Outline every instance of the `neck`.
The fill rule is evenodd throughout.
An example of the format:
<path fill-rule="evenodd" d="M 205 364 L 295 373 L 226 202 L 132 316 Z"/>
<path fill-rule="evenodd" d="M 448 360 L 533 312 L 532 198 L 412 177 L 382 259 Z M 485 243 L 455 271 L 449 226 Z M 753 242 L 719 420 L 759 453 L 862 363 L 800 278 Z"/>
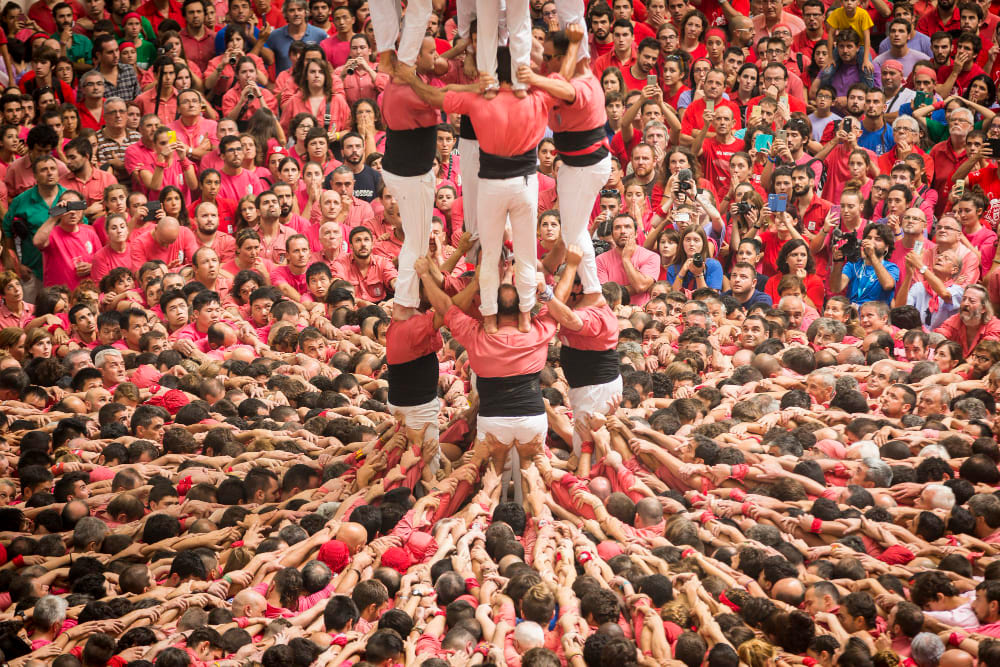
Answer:
<path fill-rule="evenodd" d="M 912 247 L 915 242 L 921 239 L 924 234 L 920 231 L 912 233 L 906 232 L 904 230 L 904 240 L 906 247 Z"/>
<path fill-rule="evenodd" d="M 84 163 L 83 167 L 81 168 L 79 172 L 75 172 L 72 174 L 80 180 L 89 180 L 93 172 L 93 169 L 89 161 Z"/>
<path fill-rule="evenodd" d="M 338 29 L 337 33 L 340 40 L 345 41 L 354 35 L 352 28 L 348 27 L 342 31 Z"/>
<path fill-rule="evenodd" d="M 358 267 L 366 268 L 370 265 L 371 261 L 371 257 L 370 253 L 367 257 L 361 258 L 355 255 L 352 260 Z"/>
<path fill-rule="evenodd" d="M 232 176 L 235 176 L 240 174 L 243 170 L 242 164 L 238 166 L 234 167 L 224 163 L 222 169 L 225 174 Z"/>
<path fill-rule="evenodd" d="M 806 29 L 806 34 L 809 39 L 813 41 L 817 41 L 822 39 L 823 34 L 824 30 L 822 26 L 814 30 Z"/>
<path fill-rule="evenodd" d="M 58 190 L 58 185 L 48 185 L 38 184 L 37 186 L 39 193 L 43 198 L 48 199 L 55 196 Z"/>
<path fill-rule="evenodd" d="M 884 126 L 884 122 L 881 116 L 874 118 L 866 115 L 862 122 L 866 129 L 871 130 L 875 130 L 880 128 Z"/>
<path fill-rule="evenodd" d="M 203 24 L 197 28 L 193 29 L 189 24 L 187 27 L 187 32 L 191 37 L 199 38 L 203 36 L 206 31 L 206 26 Z"/>
<path fill-rule="evenodd" d="M 340 255 L 340 247 L 335 246 L 331 246 L 331 247 L 323 249 L 322 256 L 327 259 L 337 259 Z"/>
<path fill-rule="evenodd" d="M 195 233 L 197 237 L 203 244 L 207 245 L 214 241 L 217 235 L 217 230 L 210 233 L 204 233 L 201 229 L 196 227 L 195 229 Z"/>
<path fill-rule="evenodd" d="M 902 88 L 902 85 L 898 86 L 893 86 L 890 84 L 884 84 L 884 92 L 886 96 L 891 98 L 893 96 Z"/>
<path fill-rule="evenodd" d="M 109 239 L 108 242 L 110 248 L 117 253 L 121 253 L 125 251 L 127 244 L 125 241 L 116 241 Z"/>
<path fill-rule="evenodd" d="M 192 116 L 181 116 L 181 120 L 182 124 L 186 127 L 193 127 L 198 121 L 200 117 L 199 115 L 194 115 Z"/>
<path fill-rule="evenodd" d="M 23 307 L 23 299 L 16 300 L 16 301 L 5 297 L 4 301 L 9 310 L 16 313 L 19 313 Z"/>
<path fill-rule="evenodd" d="M 261 216 L 259 227 L 267 233 L 276 232 L 280 226 L 280 218 L 268 219 Z"/>
<path fill-rule="evenodd" d="M 909 49 L 907 44 L 903 44 L 902 46 L 890 46 L 890 51 L 894 57 L 900 57 L 904 56 L 908 53 Z"/>
<path fill-rule="evenodd" d="M 620 60 L 626 60 L 631 54 L 631 47 L 621 50 L 615 49 L 615 53 L 616 57 Z"/>

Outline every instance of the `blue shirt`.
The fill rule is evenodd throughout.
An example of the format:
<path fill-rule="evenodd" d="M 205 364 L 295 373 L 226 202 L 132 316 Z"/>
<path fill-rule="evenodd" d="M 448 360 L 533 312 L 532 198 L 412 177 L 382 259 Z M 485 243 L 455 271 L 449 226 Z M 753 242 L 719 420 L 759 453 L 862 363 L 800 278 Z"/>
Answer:
<path fill-rule="evenodd" d="M 288 55 L 290 46 L 294 39 L 289 36 L 287 25 L 272 31 L 265 44 L 269 48 L 274 52 L 276 74 L 291 68 L 291 62 Z M 301 40 L 308 44 L 311 43 L 318 44 L 329 37 L 326 31 L 316 26 L 307 25 L 305 33 Z"/>
<path fill-rule="evenodd" d="M 858 261 L 845 264 L 842 271 L 842 275 L 849 279 L 848 296 L 851 302 L 859 305 L 871 301 L 882 301 L 890 304 L 895 289 L 884 290 L 879 281 L 874 267 L 868 264 L 863 259 Z M 897 283 L 900 275 L 899 268 L 893 263 L 883 259 L 882 264 Z"/>
<path fill-rule="evenodd" d="M 228 24 L 216 34 L 214 45 L 215 47 L 216 54 L 222 54 L 225 50 L 225 45 L 226 33 L 229 28 Z M 253 30 L 255 40 L 259 35 L 259 29 L 254 25 Z M 154 41 L 151 37 L 151 41 Z"/>
<path fill-rule="evenodd" d="M 890 151 L 895 145 L 893 132 L 890 125 L 884 124 L 882 128 L 871 132 L 864 130 L 858 141 L 858 145 L 873 152 L 877 155 L 881 155 Z"/>
<path fill-rule="evenodd" d="M 721 290 L 723 279 L 723 271 L 721 265 L 717 260 L 710 258 L 705 258 L 705 278 L 706 286 L 716 290 Z M 667 281 L 672 284 L 677 277 L 680 266 L 672 263 L 667 269 Z M 689 273 L 685 278 L 682 286 L 687 289 L 694 289 L 697 287 L 694 275 Z"/>
<path fill-rule="evenodd" d="M 748 310 L 758 303 L 762 303 L 769 307 L 773 306 L 773 301 L 769 295 L 759 290 L 755 289 L 747 301 L 741 303 L 740 306 L 746 310 Z M 735 296 L 730 289 L 730 291 L 723 292 L 723 295 Z"/>

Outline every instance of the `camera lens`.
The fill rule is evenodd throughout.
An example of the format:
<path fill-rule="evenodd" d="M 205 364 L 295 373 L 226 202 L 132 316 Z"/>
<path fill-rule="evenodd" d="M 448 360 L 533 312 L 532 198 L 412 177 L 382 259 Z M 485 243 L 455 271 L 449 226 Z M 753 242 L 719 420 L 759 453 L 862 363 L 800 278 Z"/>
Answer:
<path fill-rule="evenodd" d="M 236 63 L 236 59 L 235 57 L 231 57 L 228 59 L 228 63 L 231 65 L 235 65 Z"/>

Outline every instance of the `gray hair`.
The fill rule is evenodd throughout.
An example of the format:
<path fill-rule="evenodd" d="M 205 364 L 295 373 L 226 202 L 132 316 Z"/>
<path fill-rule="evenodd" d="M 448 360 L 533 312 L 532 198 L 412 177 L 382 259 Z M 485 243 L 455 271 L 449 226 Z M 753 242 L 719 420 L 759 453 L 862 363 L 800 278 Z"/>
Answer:
<path fill-rule="evenodd" d="M 668 129 L 665 124 L 659 121 L 655 120 L 651 120 L 644 126 L 643 131 L 643 137 L 645 138 L 650 129 L 659 129 L 663 130 L 664 134 L 669 137 L 669 133 Z"/>
<path fill-rule="evenodd" d="M 104 103 L 104 107 L 106 110 L 110 104 L 117 103 L 121 103 L 127 107 L 127 102 L 122 98 L 118 96 L 113 96 L 105 99 Z M 95 71 L 94 69 L 90 71 Z"/>
<path fill-rule="evenodd" d="M 824 369 L 814 371 L 807 376 L 808 377 L 814 378 L 821 382 L 829 388 L 833 388 L 836 383 L 836 377 L 834 372 Z"/>
<path fill-rule="evenodd" d="M 81 84 L 86 80 L 92 78 L 99 79 L 103 84 L 105 80 L 103 76 L 97 69 L 92 69 L 85 72 L 81 75 L 79 80 Z M 108 102 L 106 100 L 105 104 Z"/>
<path fill-rule="evenodd" d="M 87 548 L 88 544 L 95 543 L 99 547 L 109 532 L 108 526 L 102 521 L 95 517 L 86 516 L 81 518 L 75 525 L 72 538 L 74 549 L 81 551 Z"/>
<path fill-rule="evenodd" d="M 894 132 L 898 132 L 899 129 L 905 126 L 913 132 L 919 132 L 919 126 L 917 122 L 913 117 L 900 115 L 892 124 L 892 128 Z"/>
<path fill-rule="evenodd" d="M 871 482 L 878 488 L 887 488 L 891 486 L 892 476 L 892 471 L 888 464 L 880 459 L 874 458 L 864 458 L 863 462 L 867 469 L 865 480 Z"/>
<path fill-rule="evenodd" d="M 924 490 L 930 492 L 930 504 L 933 509 L 938 509 L 951 510 L 955 504 L 955 497 L 952 489 L 942 484 L 929 484 Z"/>
<path fill-rule="evenodd" d="M 69 352 L 63 360 L 64 368 L 68 370 L 71 369 L 74 364 L 74 358 L 82 355 L 85 356 L 90 357 L 89 351 L 85 349 L 76 349 Z"/>
<path fill-rule="evenodd" d="M 919 667 L 934 667 L 938 664 L 945 650 L 944 642 L 935 634 L 928 632 L 921 632 L 914 637 L 911 641 L 911 658 L 916 662 Z"/>
<path fill-rule="evenodd" d="M 960 411 L 965 412 L 969 420 L 978 419 L 987 419 L 988 414 L 984 404 L 979 398 L 969 397 L 956 402 L 953 411 Z"/>
<path fill-rule="evenodd" d="M 96 368 L 102 368 L 109 357 L 114 357 L 123 358 L 121 352 L 116 349 L 106 349 L 99 352 L 95 355 L 94 364 Z"/>
<path fill-rule="evenodd" d="M 963 114 L 970 123 L 974 123 L 974 116 L 973 112 L 969 109 L 963 106 L 957 108 L 952 111 L 952 119 L 959 114 Z"/>
<path fill-rule="evenodd" d="M 63 598 L 52 595 L 47 595 L 39 600 L 35 603 L 32 616 L 35 626 L 40 629 L 48 629 L 57 623 L 60 624 L 65 620 L 68 607 L 67 601 Z"/>
<path fill-rule="evenodd" d="M 809 328 L 815 327 L 817 333 L 821 331 L 832 335 L 841 342 L 847 333 L 846 325 L 839 321 L 829 318 L 822 317 L 815 319 Z"/>

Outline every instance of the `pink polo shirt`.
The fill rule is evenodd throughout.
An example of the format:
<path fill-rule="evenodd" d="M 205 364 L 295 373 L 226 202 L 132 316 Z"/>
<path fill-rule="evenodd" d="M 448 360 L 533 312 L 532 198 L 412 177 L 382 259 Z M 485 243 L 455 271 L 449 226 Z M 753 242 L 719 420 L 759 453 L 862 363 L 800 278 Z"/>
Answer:
<path fill-rule="evenodd" d="M 198 247 L 193 233 L 189 228 L 181 226 L 176 241 L 165 247 L 160 245 L 152 236 L 151 232 L 153 228 L 139 235 L 132 240 L 130 252 L 133 266 L 138 267 L 147 261 L 159 259 L 165 262 L 169 266 L 178 262 L 182 265 L 191 263 L 191 258 Z"/>
<path fill-rule="evenodd" d="M 386 333 L 386 361 L 390 364 L 403 364 L 436 352 L 443 348 L 443 340 L 439 329 L 433 325 L 435 314 L 433 310 L 415 315 L 404 321 L 392 321 Z"/>
<path fill-rule="evenodd" d="M 217 197 L 239 202 L 244 196 L 261 194 L 266 189 L 257 175 L 245 169 L 236 175 L 227 174 L 220 169 L 221 186 Z M 208 168 L 203 163 L 202 168 Z M 209 154 L 202 159 L 207 158 Z"/>
<path fill-rule="evenodd" d="M 373 303 L 385 300 L 391 287 L 390 283 L 397 278 L 398 273 L 392 262 L 383 257 L 372 255 L 370 263 L 364 275 L 350 256 L 344 256 L 344 260 L 334 273 L 335 277 L 345 279 L 352 283 L 356 290 L 356 297 Z"/>
<path fill-rule="evenodd" d="M 13 327 L 24 328 L 34 317 L 34 306 L 26 302 L 22 302 L 22 311 L 19 316 L 14 314 L 8 307 L 4 301 L 0 298 L 0 328 Z"/>
<path fill-rule="evenodd" d="M 276 264 L 284 264 L 286 253 L 286 243 L 288 238 L 298 233 L 295 229 L 286 225 L 279 224 L 278 230 L 273 237 L 266 239 L 259 225 L 253 229 L 261 236 L 261 245 L 260 256 Z"/>
<path fill-rule="evenodd" d="M 182 119 L 178 118 L 169 124 L 168 127 L 176 132 L 179 141 L 189 147 L 197 147 L 206 137 L 215 146 L 218 142 L 216 133 L 217 121 L 199 116 L 193 125 L 189 126 L 185 125 Z"/>
<path fill-rule="evenodd" d="M 613 248 L 597 257 L 596 262 L 599 283 L 615 282 L 626 287 L 629 283 L 628 277 L 625 271 L 621 254 L 617 248 Z M 658 254 L 641 247 L 637 247 L 632 258 L 632 264 L 639 272 L 648 277 L 655 279 L 659 277 L 660 265 L 660 258 Z M 634 306 L 643 306 L 650 300 L 649 291 L 639 294 L 630 294 L 630 303 Z"/>
<path fill-rule="evenodd" d="M 603 127 L 607 120 L 606 112 L 604 104 L 604 94 L 599 79 L 589 74 L 587 76 L 574 78 L 569 81 L 576 93 L 576 98 L 571 105 L 558 99 L 549 112 L 548 123 L 554 132 L 582 131 L 591 130 L 598 127 Z M 566 81 L 560 74 L 551 74 L 549 78 L 560 81 Z"/>
<path fill-rule="evenodd" d="M 205 247 L 210 247 L 215 251 L 219 258 L 221 263 L 225 263 L 234 259 L 236 249 L 234 236 L 221 231 L 217 231 L 215 237 L 210 245 L 202 243 L 196 234 L 193 235 L 198 248 Z"/>
<path fill-rule="evenodd" d="M 540 372 L 547 360 L 548 342 L 556 332 L 556 323 L 545 307 L 531 320 L 531 328 L 526 334 L 509 327 L 495 334 L 487 334 L 480 321 L 464 313 L 453 305 L 445 314 L 445 322 L 455 338 L 466 348 L 472 368 L 479 377 L 509 377 Z"/>
<path fill-rule="evenodd" d="M 537 89 L 531 89 L 525 98 L 517 98 L 512 90 L 502 89 L 494 99 L 487 100 L 480 95 L 472 93 L 446 92 L 444 99 L 444 110 L 448 113 L 467 114 L 474 125 L 481 150 L 496 155 L 509 157 L 523 154 L 535 148 L 544 135 L 547 124 L 549 110 L 554 106 L 556 99 Z"/>
<path fill-rule="evenodd" d="M 308 289 L 306 277 L 306 273 L 295 275 L 287 264 L 273 268 L 270 276 L 273 285 L 287 284 L 297 291 L 301 295 L 308 295 Z"/>
<path fill-rule="evenodd" d="M 71 172 L 60 178 L 60 184 L 67 189 L 75 190 L 81 193 L 89 206 L 102 201 L 105 188 L 118 182 L 112 173 L 92 167 L 92 173 L 89 180 L 83 181 Z"/>
<path fill-rule="evenodd" d="M 114 268 L 120 266 L 131 269 L 133 268 L 132 263 L 131 251 L 129 242 L 126 242 L 126 248 L 124 252 L 120 253 L 114 251 L 110 246 L 106 245 L 100 248 L 94 255 L 92 262 L 92 270 L 90 276 L 93 281 L 98 282 Z"/>
<path fill-rule="evenodd" d="M 393 130 L 410 130 L 420 128 L 432 127 L 440 123 L 440 112 L 421 100 L 409 85 L 397 83 L 390 81 L 385 87 L 381 106 L 384 120 L 387 127 Z M 428 83 L 436 87 L 444 85 L 437 79 L 431 79 Z"/>
<path fill-rule="evenodd" d="M 89 261 L 100 246 L 100 241 L 95 231 L 89 226 L 81 225 L 73 232 L 67 231 L 57 224 L 50 235 L 48 245 L 42 250 L 43 262 L 43 286 L 66 285 L 70 291 L 75 289 L 82 279 L 77 276 L 75 265 L 77 260 Z"/>
<path fill-rule="evenodd" d="M 560 328 L 560 339 L 563 344 L 578 350 L 605 351 L 617 347 L 619 326 L 617 319 L 608 306 L 595 306 L 574 310 L 575 314 L 583 321 L 583 328 L 578 331 L 572 331 L 565 327 Z"/>
<path fill-rule="evenodd" d="M 8 191 L 9 198 L 12 199 L 36 184 L 36 182 L 31 163 L 27 156 L 23 156 L 10 164 L 4 177 L 4 181 Z M 60 179 L 62 179 L 69 175 L 69 170 L 62 161 L 57 160 L 57 166 Z"/>
<path fill-rule="evenodd" d="M 199 344 L 203 341 L 207 341 L 207 332 L 203 333 L 199 331 L 194 323 L 190 323 L 169 335 L 169 340 L 173 341 L 182 340 L 189 340 Z"/>

